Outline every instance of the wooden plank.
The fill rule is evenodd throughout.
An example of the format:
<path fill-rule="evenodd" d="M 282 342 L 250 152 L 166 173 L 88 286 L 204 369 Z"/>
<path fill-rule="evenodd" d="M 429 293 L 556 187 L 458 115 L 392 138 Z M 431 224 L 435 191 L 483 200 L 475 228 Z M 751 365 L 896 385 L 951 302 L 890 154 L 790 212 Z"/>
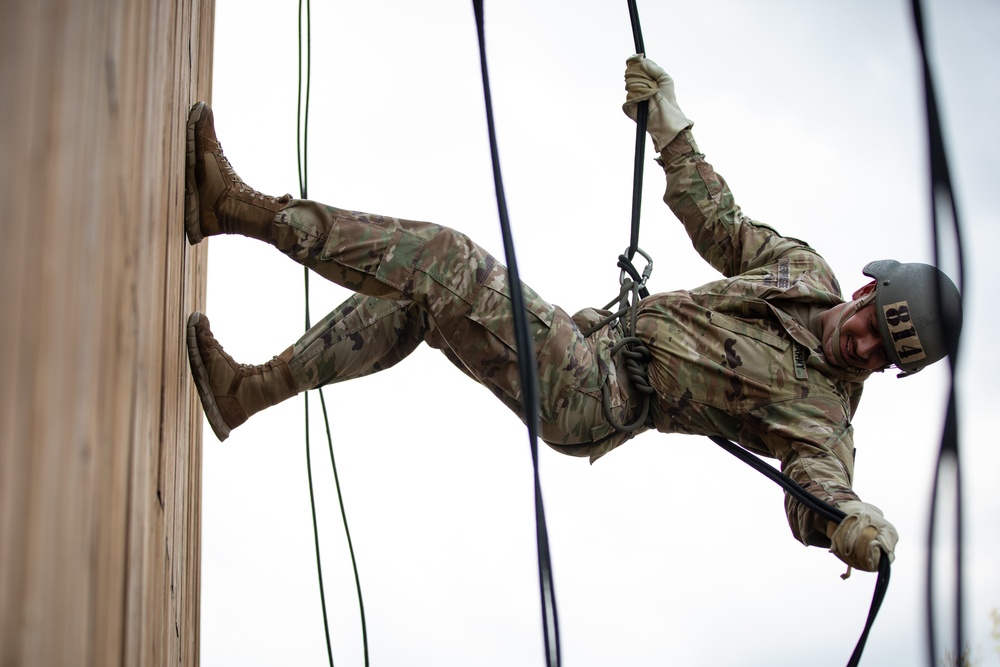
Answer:
<path fill-rule="evenodd" d="M 201 417 L 186 368 L 182 327 L 187 314 L 204 301 L 205 259 L 202 248 L 189 248 L 182 237 L 184 124 L 192 100 L 210 98 L 214 0 L 108 0 L 93 3 L 41 0 L 0 5 L 0 152 L 0 193 L 7 202 L 0 258 L 0 446 L 0 665 L 198 664 Z"/>

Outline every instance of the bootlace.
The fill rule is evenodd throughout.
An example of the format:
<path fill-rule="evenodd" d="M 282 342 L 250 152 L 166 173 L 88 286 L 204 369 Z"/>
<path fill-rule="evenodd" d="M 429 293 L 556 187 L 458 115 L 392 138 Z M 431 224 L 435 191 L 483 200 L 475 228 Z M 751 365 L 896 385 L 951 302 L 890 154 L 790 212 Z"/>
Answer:
<path fill-rule="evenodd" d="M 236 370 L 238 374 L 244 377 L 255 375 L 263 374 L 264 372 L 273 368 L 279 363 L 279 357 L 275 356 L 270 360 L 262 364 L 254 365 L 242 363 L 238 363 Z"/>
<path fill-rule="evenodd" d="M 252 188 L 241 179 L 225 155 L 219 143 L 217 154 L 222 163 L 223 168 L 225 172 L 230 178 L 234 187 L 242 194 L 249 193 L 251 199 L 258 198 L 266 200 L 272 203 L 277 203 L 277 198 L 273 196 L 265 194 L 257 190 Z"/>
<path fill-rule="evenodd" d="M 213 348 L 233 365 L 237 374 L 243 377 L 263 374 L 267 370 L 276 366 L 280 362 L 277 355 L 267 362 L 256 365 L 236 362 L 225 350 L 207 327 L 200 332 L 203 343 L 209 349 Z"/>

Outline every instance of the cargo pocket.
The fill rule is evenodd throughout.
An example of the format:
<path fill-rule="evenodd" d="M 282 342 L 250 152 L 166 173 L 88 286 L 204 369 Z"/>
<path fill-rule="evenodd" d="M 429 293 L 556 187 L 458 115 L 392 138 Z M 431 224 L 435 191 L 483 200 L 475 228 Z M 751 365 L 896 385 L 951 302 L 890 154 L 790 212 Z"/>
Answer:
<path fill-rule="evenodd" d="M 461 338 L 459 354 L 473 373 L 485 384 L 489 385 L 500 398 L 523 418 L 522 393 L 512 305 L 506 269 L 498 264 L 485 279 L 466 315 L 468 330 Z M 524 300 L 527 313 L 527 324 L 534 349 L 534 360 L 539 376 L 539 387 L 542 392 L 540 415 L 543 421 L 552 419 L 553 405 L 545 374 L 550 365 L 535 360 L 545 358 L 556 310 L 554 306 L 545 302 L 530 288 L 523 286 Z"/>
<path fill-rule="evenodd" d="M 509 348 L 516 351 L 516 335 L 514 326 L 513 307 L 510 294 L 509 277 L 505 268 L 498 265 L 487 279 L 468 315 L 469 319 L 479 324 L 498 338 Z M 522 288 L 530 335 L 535 344 L 535 354 L 540 353 L 540 344 L 545 342 L 554 318 L 555 307 L 541 299 L 530 287 L 522 284 Z"/>
<path fill-rule="evenodd" d="M 427 239 L 395 225 L 386 225 L 380 216 L 358 217 L 343 213 L 338 215 L 320 255 L 321 260 L 334 262 L 375 278 L 380 282 L 406 295 L 412 290 L 411 281 L 414 267 L 419 259 Z"/>
<path fill-rule="evenodd" d="M 710 357 L 717 363 L 730 369 L 736 374 L 760 381 L 765 381 L 774 376 L 770 369 L 790 349 L 790 343 L 781 337 L 717 312 L 712 312 L 710 320 L 712 325 L 706 335 L 706 345 L 702 353 Z"/>
<path fill-rule="evenodd" d="M 711 378 L 693 388 L 695 400 L 712 404 L 727 410 L 741 412 L 772 399 L 776 390 L 781 393 L 796 380 L 785 371 L 794 367 L 791 359 L 787 359 L 793 352 L 790 342 L 761 328 L 712 311 L 709 323 L 696 343 L 697 352 L 719 371 Z"/>

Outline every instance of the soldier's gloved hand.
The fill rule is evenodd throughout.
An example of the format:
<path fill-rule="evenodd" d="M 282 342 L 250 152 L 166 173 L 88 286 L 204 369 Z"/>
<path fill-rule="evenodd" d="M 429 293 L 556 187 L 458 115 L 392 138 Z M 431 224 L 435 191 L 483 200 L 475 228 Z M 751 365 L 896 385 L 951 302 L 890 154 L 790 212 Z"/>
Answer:
<path fill-rule="evenodd" d="M 877 571 L 881 553 L 885 553 L 891 562 L 894 558 L 893 551 L 898 539 L 897 531 L 884 517 L 881 511 L 876 506 L 859 501 L 847 501 L 838 506 L 848 516 L 838 525 L 831 538 L 832 545 L 831 550 L 843 561 L 854 568 L 866 571 Z"/>
<path fill-rule="evenodd" d="M 658 153 L 683 130 L 693 126 L 693 122 L 683 114 L 676 102 L 673 80 L 661 67 L 641 54 L 637 54 L 628 58 L 625 74 L 626 100 L 622 110 L 635 121 L 639 101 L 649 100 L 648 110 L 647 131 L 651 138 Z"/>

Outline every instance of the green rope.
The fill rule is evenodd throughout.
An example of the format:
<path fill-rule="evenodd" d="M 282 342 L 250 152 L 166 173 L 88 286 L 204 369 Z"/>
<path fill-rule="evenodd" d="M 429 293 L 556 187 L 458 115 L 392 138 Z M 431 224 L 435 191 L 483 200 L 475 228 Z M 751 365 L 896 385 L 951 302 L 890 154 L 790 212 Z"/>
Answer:
<path fill-rule="evenodd" d="M 303 23 L 302 18 L 303 0 L 299 1 L 298 65 L 297 157 L 301 199 L 308 199 L 308 134 L 311 69 L 311 20 L 309 0 L 305 0 L 306 18 L 305 92 L 303 105 L 303 72 L 302 63 Z M 318 389 L 328 443 L 328 447 L 342 521 L 351 560 L 359 606 L 365 662 L 365 667 L 369 666 L 369 654 L 366 623 L 360 579 L 341 489 L 334 453 L 328 413 L 322 389 Z M 305 393 L 305 428 L 306 458 L 319 589 L 327 651 L 330 667 L 334 665 L 322 570 L 322 560 L 320 550 L 311 461 L 309 398 Z M 309 275 L 307 267 L 304 271 L 305 327 L 307 331 L 311 328 Z"/>

